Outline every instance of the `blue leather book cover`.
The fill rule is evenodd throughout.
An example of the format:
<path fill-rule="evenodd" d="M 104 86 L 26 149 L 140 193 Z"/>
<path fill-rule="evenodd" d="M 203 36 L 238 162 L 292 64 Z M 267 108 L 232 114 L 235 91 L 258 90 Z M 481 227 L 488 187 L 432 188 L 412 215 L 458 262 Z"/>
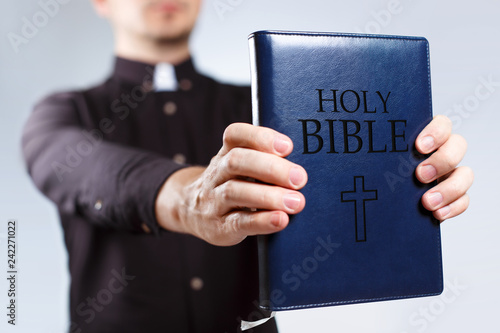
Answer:
<path fill-rule="evenodd" d="M 289 136 L 295 145 L 288 159 L 303 166 L 308 173 L 309 181 L 302 191 L 306 199 L 306 208 L 300 213 L 290 217 L 290 224 L 284 231 L 259 238 L 260 282 L 260 305 L 269 310 L 283 310 L 434 295 L 441 293 L 443 287 L 440 233 L 439 223 L 420 205 L 421 195 L 432 186 L 419 183 L 414 176 L 415 166 L 426 157 L 416 153 L 414 142 L 418 134 L 432 118 L 429 58 L 429 47 L 426 38 L 415 37 L 322 33 L 259 31 L 249 37 L 251 63 L 254 124 L 273 128 Z"/>

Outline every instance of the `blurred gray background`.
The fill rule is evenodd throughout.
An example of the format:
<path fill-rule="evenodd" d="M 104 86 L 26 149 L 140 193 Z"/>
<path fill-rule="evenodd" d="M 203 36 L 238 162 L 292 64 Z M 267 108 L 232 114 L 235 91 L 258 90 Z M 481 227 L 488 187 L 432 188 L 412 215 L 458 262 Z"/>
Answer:
<path fill-rule="evenodd" d="M 434 114 L 445 114 L 454 120 L 455 132 L 463 135 L 469 142 L 468 154 L 462 164 L 471 166 L 476 173 L 475 183 L 470 191 L 471 205 L 466 214 L 442 224 L 442 235 L 446 288 L 443 296 L 436 297 L 286 312 L 277 315 L 281 332 L 382 332 L 386 333 L 499 331 L 497 319 L 500 309 L 500 226 L 498 214 L 499 201 L 498 152 L 500 113 L 500 3 L 496 0 L 457 1 L 415 0 L 352 0 L 348 1 L 246 0 L 206 0 L 192 44 L 196 66 L 203 72 L 225 82 L 249 83 L 249 68 L 247 35 L 255 30 L 274 29 L 377 33 L 425 36 L 430 41 Z M 0 332 L 65 332 L 68 324 L 68 283 L 67 262 L 62 233 L 54 206 L 36 190 L 26 173 L 20 150 L 20 132 L 36 100 L 53 91 L 86 87 L 98 83 L 110 73 L 113 57 L 112 36 L 107 22 L 97 17 L 88 0 L 67 0 L 59 6 L 58 12 L 44 21 L 39 11 L 44 11 L 38 0 L 4 0 L 1 12 L 0 67 L 0 148 Z M 19 266 L 17 326 L 7 325 L 7 254 L 6 247 L 7 220 L 18 219 L 18 254 Z M 21 35 L 26 20 L 33 22 L 34 17 L 40 21 L 36 32 L 17 46 L 11 43 L 8 36 Z"/>

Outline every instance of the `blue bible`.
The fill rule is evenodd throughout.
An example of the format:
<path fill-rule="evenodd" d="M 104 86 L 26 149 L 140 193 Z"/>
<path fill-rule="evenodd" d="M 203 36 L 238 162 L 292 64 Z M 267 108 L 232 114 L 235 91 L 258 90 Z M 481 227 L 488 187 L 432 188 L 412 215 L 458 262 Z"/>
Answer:
<path fill-rule="evenodd" d="M 443 291 L 440 231 L 439 223 L 421 206 L 421 195 L 434 184 L 420 184 L 414 175 L 415 166 L 427 156 L 420 156 L 413 145 L 417 135 L 432 119 L 429 53 L 428 40 L 420 37 L 327 33 L 271 31 L 258 31 L 249 36 L 252 79 L 253 124 L 272 128 L 290 137 L 295 145 L 288 159 L 303 166 L 308 173 L 309 181 L 302 191 L 306 199 L 306 207 L 301 213 L 291 216 L 288 227 L 280 233 L 259 237 L 260 307 L 274 311 L 435 295 Z"/>

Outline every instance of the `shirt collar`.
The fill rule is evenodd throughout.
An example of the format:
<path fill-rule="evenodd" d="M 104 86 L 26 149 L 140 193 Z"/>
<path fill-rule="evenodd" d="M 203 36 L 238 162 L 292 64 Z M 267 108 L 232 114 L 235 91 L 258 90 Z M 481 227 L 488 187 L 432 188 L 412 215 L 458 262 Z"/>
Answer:
<path fill-rule="evenodd" d="M 154 74 L 153 83 L 153 87 L 155 91 L 173 91 L 177 90 L 178 84 L 174 66 L 171 64 L 163 62 L 156 64 Z"/>
<path fill-rule="evenodd" d="M 115 61 L 113 76 L 114 77 L 132 84 L 136 84 L 140 85 L 145 84 L 153 84 L 154 80 L 156 65 L 123 58 L 116 56 Z M 191 57 L 180 64 L 173 66 L 174 70 L 170 72 L 172 76 L 174 71 L 177 81 L 177 83 L 187 80 L 193 80 L 198 75 L 195 69 Z M 165 64 L 159 64 L 158 69 L 165 66 Z M 160 71 L 156 70 L 157 74 Z"/>

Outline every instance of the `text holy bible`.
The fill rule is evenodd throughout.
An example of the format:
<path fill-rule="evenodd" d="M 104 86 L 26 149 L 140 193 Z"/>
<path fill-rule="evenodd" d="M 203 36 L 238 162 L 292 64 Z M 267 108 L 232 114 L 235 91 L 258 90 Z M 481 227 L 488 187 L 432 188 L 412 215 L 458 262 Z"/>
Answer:
<path fill-rule="evenodd" d="M 308 173 L 309 180 L 302 192 L 306 199 L 306 208 L 300 213 L 290 217 L 289 226 L 280 233 L 259 237 L 260 305 L 269 310 L 283 310 L 434 295 L 442 293 L 443 285 L 439 223 L 421 205 L 421 195 L 432 186 L 419 183 L 414 176 L 414 169 L 425 157 L 415 152 L 414 141 L 419 133 L 432 118 L 428 41 L 424 38 L 392 36 L 323 33 L 261 31 L 252 34 L 249 39 L 252 75 L 253 115 L 254 124 L 269 127 L 289 136 L 295 145 L 288 159 L 303 166 Z"/>

